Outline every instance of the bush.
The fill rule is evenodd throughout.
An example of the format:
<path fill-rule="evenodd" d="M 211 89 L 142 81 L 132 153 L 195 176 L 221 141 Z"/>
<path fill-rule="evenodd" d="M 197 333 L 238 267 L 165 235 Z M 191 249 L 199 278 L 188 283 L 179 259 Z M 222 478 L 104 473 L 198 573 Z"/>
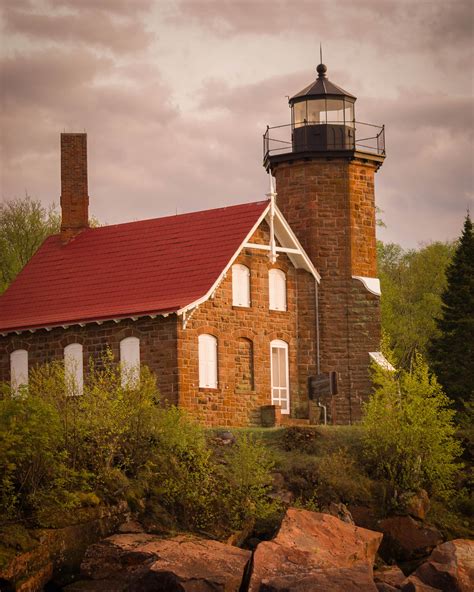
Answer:
<path fill-rule="evenodd" d="M 365 408 L 365 415 L 363 421 L 365 454 L 374 476 L 386 480 L 389 486 L 391 497 L 395 501 L 400 493 L 423 488 L 442 497 L 447 497 L 452 493 L 453 480 L 459 467 L 455 460 L 461 453 L 461 447 L 454 437 L 455 429 L 453 422 L 454 412 L 449 406 L 449 400 L 444 394 L 435 377 L 430 375 L 428 367 L 420 355 L 416 354 L 410 371 L 401 371 L 399 375 L 378 367 L 373 367 L 373 376 L 376 388 Z"/>

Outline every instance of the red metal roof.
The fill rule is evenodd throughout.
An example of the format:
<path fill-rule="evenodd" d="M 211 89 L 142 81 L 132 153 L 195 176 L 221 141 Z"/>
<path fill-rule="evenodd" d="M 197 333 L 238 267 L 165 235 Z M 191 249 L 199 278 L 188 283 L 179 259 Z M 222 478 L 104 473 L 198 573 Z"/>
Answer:
<path fill-rule="evenodd" d="M 161 218 L 108 226 L 85 230 L 67 244 L 62 244 L 58 234 L 47 239 L 0 299 L 0 331 L 16 330 L 156 313 L 177 311 L 206 295 L 267 207 L 267 200 L 253 203 Z"/>

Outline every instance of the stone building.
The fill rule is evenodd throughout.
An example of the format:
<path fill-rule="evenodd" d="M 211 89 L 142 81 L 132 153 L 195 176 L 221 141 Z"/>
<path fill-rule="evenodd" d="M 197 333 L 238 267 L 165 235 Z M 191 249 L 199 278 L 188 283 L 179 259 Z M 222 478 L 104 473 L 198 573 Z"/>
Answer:
<path fill-rule="evenodd" d="M 206 425 L 255 425 L 294 420 L 316 421 L 320 410 L 330 423 L 349 423 L 360 418 L 361 402 L 370 394 L 369 367 L 371 356 L 377 359 L 380 336 L 379 285 L 376 275 L 374 175 L 384 159 L 383 127 L 360 140 L 354 114 L 355 98 L 327 80 L 325 66 L 319 65 L 317 81 L 290 99 L 291 125 L 268 128 L 264 138 L 264 166 L 276 179 L 277 196 L 272 187 L 265 201 L 143 221 L 96 228 L 89 228 L 86 134 L 61 134 L 61 233 L 47 239 L 0 300 L 0 381 L 11 381 L 14 388 L 27 383 L 30 367 L 55 359 L 63 359 L 80 393 L 89 360 L 110 348 L 123 367 L 124 385 L 139 364 L 147 364 L 156 375 L 161 397 L 190 411 Z"/>

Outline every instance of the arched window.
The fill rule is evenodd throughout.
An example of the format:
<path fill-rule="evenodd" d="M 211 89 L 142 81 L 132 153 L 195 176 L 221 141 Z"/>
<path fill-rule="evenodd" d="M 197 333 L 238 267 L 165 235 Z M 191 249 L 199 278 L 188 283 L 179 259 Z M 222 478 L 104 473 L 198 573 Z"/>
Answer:
<path fill-rule="evenodd" d="M 281 269 L 269 269 L 269 306 L 270 310 L 287 311 L 286 283 L 286 275 Z"/>
<path fill-rule="evenodd" d="M 244 265 L 238 264 L 234 264 L 232 267 L 232 286 L 233 306 L 250 307 L 250 269 Z"/>
<path fill-rule="evenodd" d="M 10 355 L 11 384 L 12 390 L 17 393 L 21 386 L 28 386 L 28 352 L 23 349 L 13 351 Z"/>
<path fill-rule="evenodd" d="M 123 387 L 136 387 L 139 381 L 140 367 L 140 342 L 138 338 L 134 337 L 128 337 L 120 341 L 121 382 Z"/>
<path fill-rule="evenodd" d="M 81 395 L 83 392 L 83 345 L 76 343 L 65 346 L 64 351 L 65 374 L 67 393 L 70 395 Z"/>
<path fill-rule="evenodd" d="M 246 392 L 254 390 L 254 371 L 253 348 L 253 344 L 251 340 L 244 338 L 237 339 L 236 371 L 235 379 L 236 381 L 236 389 L 240 391 Z"/>
<path fill-rule="evenodd" d="M 199 388 L 217 388 L 218 384 L 217 355 L 217 338 L 212 335 L 207 334 L 203 334 L 198 337 L 199 373 Z"/>

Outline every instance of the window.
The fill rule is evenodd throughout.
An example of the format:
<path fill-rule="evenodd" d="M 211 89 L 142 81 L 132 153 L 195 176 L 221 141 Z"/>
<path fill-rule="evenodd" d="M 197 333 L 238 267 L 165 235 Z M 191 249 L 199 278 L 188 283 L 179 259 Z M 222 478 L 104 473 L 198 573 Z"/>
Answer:
<path fill-rule="evenodd" d="M 275 340 L 270 343 L 271 349 L 271 374 L 272 404 L 281 406 L 281 414 L 289 414 L 290 410 L 289 389 L 288 347 L 286 342 L 279 340 Z"/>
<path fill-rule="evenodd" d="M 286 287 L 286 275 L 282 270 L 276 269 L 271 269 L 269 272 L 269 306 L 271 310 L 285 311 L 287 310 Z"/>
<path fill-rule="evenodd" d="M 131 386 L 132 387 L 136 386 L 139 380 L 140 368 L 140 342 L 138 338 L 134 337 L 130 337 L 123 339 L 120 343 L 121 380 L 123 387 Z"/>
<path fill-rule="evenodd" d="M 83 392 L 83 349 L 82 344 L 74 343 L 65 347 L 64 352 L 65 375 L 67 394 L 72 395 L 81 395 Z"/>
<path fill-rule="evenodd" d="M 246 307 L 250 307 L 250 270 L 244 265 L 236 264 L 232 266 L 232 288 L 233 306 Z"/>
<path fill-rule="evenodd" d="M 11 382 L 12 390 L 16 392 L 23 386 L 28 386 L 28 352 L 22 349 L 13 351 L 10 356 Z"/>
<path fill-rule="evenodd" d="M 198 337 L 199 348 L 198 346 L 199 364 L 199 388 L 217 388 L 218 384 L 217 361 L 217 338 L 208 334 L 203 334 Z"/>

